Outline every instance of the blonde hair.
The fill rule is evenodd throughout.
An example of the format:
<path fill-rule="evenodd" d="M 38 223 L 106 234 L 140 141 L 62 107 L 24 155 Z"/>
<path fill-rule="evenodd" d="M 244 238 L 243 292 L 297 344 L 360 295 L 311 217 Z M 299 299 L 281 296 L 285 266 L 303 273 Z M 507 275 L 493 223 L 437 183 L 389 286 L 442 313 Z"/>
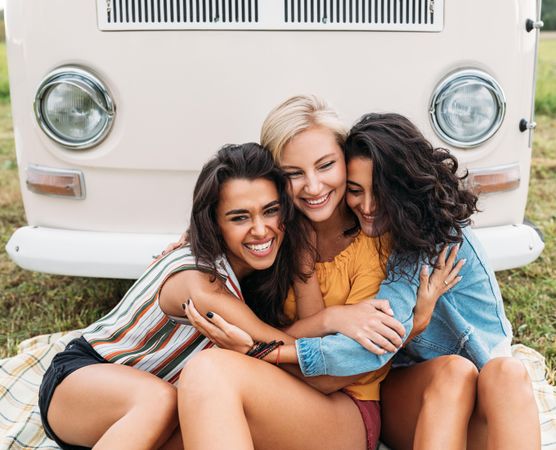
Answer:
<path fill-rule="evenodd" d="M 297 135 L 313 126 L 324 127 L 332 132 L 340 146 L 344 144 L 348 130 L 336 113 L 323 99 L 315 95 L 300 95 L 291 97 L 280 104 L 269 113 L 262 125 L 260 140 L 261 145 L 271 152 L 276 163 L 280 163 L 282 153 L 286 145 Z"/>

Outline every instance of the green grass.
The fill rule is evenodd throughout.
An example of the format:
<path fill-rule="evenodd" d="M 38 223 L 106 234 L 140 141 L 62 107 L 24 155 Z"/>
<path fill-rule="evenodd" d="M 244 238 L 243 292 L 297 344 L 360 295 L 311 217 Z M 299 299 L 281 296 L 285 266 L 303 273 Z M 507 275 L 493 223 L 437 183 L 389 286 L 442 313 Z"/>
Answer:
<path fill-rule="evenodd" d="M 0 104 L 0 250 L 0 348 L 0 358 L 15 353 L 19 342 L 34 335 L 83 327 L 94 321 L 116 304 L 130 285 L 130 281 L 91 279 L 53 276 L 21 270 L 11 262 L 3 249 L 10 236 L 16 228 L 25 224 L 25 219 L 20 192 L 8 96 Z M 538 127 L 535 136 L 527 216 L 541 228 L 545 235 L 546 247 L 540 259 L 524 268 L 497 273 L 500 282 L 508 316 L 513 325 L 516 343 L 523 343 L 536 349 L 545 355 L 549 369 L 549 380 L 556 386 L 556 157 L 556 117 L 537 116 Z M 555 84 L 556 40 L 541 42 L 541 63 L 539 80 L 544 96 L 556 91 Z M 0 78 L 5 72 L 5 46 L 0 42 Z"/>
<path fill-rule="evenodd" d="M 537 116 L 538 127 L 535 135 L 530 186 L 526 216 L 541 229 L 545 237 L 545 249 L 537 261 L 523 268 L 498 273 L 497 277 L 501 287 L 508 316 L 514 328 L 515 340 L 537 349 L 545 355 L 549 369 L 551 383 L 556 386 L 556 179 L 556 118 Z"/>
<path fill-rule="evenodd" d="M 9 87 L 8 74 L 6 60 L 6 47 L 5 42 L 0 41 L 0 103 L 6 103 L 9 99 Z M 3 23 L 1 23 L 2 29 L 3 31 Z"/>
<path fill-rule="evenodd" d="M 547 115 L 554 117 L 556 116 L 556 38 L 552 37 L 541 39 L 539 45 L 539 58 L 537 72 L 537 80 L 535 104 L 536 113 Z"/>

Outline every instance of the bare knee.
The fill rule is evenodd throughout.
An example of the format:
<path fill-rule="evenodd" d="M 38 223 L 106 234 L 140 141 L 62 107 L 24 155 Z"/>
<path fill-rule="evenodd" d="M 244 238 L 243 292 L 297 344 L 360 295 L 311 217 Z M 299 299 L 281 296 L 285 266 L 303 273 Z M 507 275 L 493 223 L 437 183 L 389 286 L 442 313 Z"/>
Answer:
<path fill-rule="evenodd" d="M 503 396 L 506 400 L 513 399 L 520 400 L 533 398 L 531 380 L 525 367 L 518 359 L 511 357 L 499 357 L 491 360 L 484 366 L 479 375 L 478 381 L 479 397 L 494 396 Z"/>
<path fill-rule="evenodd" d="M 232 369 L 234 356 L 233 352 L 219 349 L 209 349 L 200 352 L 193 356 L 186 364 L 180 376 L 178 387 L 180 402 L 183 397 L 188 397 L 188 402 L 213 394 L 222 389 L 231 389 L 233 384 L 234 372 Z"/>
<path fill-rule="evenodd" d="M 181 373 L 178 387 L 179 391 L 197 385 L 201 386 L 213 382 L 217 378 L 225 378 L 223 371 L 225 368 L 225 362 L 226 356 L 223 350 L 217 349 L 207 349 L 196 354 L 187 361 Z"/>
<path fill-rule="evenodd" d="M 475 398 L 478 373 L 477 369 L 473 363 L 465 358 L 457 355 L 442 356 L 438 358 L 439 363 L 438 367 L 424 392 L 424 401 L 430 401 L 439 400 L 445 404 L 451 400 L 457 402 L 463 399 L 470 399 Z"/>
<path fill-rule="evenodd" d="M 159 430 L 170 433 L 178 425 L 177 398 L 177 390 L 170 383 L 164 382 L 160 382 L 145 388 L 137 397 L 131 410 L 139 410 L 144 411 L 153 419 L 149 419 L 155 429 L 157 426 Z"/>

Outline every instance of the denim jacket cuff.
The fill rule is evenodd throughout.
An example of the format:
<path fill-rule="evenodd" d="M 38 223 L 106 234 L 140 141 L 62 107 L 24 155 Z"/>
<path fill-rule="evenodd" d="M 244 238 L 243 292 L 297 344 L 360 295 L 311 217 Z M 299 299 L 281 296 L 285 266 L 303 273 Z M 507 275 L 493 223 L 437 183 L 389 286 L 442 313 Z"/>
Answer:
<path fill-rule="evenodd" d="M 327 374 L 324 356 L 321 347 L 322 338 L 302 338 L 295 341 L 298 358 L 300 368 L 304 376 L 309 377 L 323 375 Z"/>

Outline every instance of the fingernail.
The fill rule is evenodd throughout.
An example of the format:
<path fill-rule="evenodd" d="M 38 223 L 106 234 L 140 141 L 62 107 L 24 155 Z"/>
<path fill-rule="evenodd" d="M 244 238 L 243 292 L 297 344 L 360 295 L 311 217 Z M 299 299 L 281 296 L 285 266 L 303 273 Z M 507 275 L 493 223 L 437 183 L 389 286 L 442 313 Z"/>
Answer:
<path fill-rule="evenodd" d="M 465 265 L 466 261 L 466 259 L 462 259 L 462 265 Z"/>
<path fill-rule="evenodd" d="M 182 307 L 185 311 L 186 307 L 186 304 L 184 303 L 183 302 Z"/>
<path fill-rule="evenodd" d="M 191 299 L 188 299 L 187 302 L 188 306 L 190 303 Z"/>
<path fill-rule="evenodd" d="M 206 313 L 207 317 L 210 319 L 212 319 L 214 315 L 213 312 L 210 311 Z"/>
<path fill-rule="evenodd" d="M 393 315 L 394 313 L 395 312 L 391 309 L 388 309 L 389 314 Z"/>

